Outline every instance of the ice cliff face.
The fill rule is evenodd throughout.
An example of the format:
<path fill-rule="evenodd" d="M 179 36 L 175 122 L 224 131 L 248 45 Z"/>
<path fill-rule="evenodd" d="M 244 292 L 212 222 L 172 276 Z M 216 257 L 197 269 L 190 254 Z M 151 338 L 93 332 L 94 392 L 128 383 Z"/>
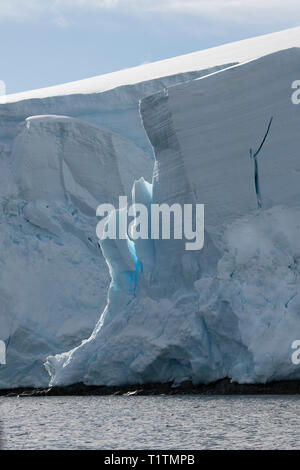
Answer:
<path fill-rule="evenodd" d="M 271 129 L 258 159 L 260 183 L 264 208 L 277 204 L 295 205 L 299 204 L 299 180 L 298 135 L 299 107 L 292 103 L 292 84 L 296 77 L 300 75 L 299 66 L 300 50 L 295 48 L 270 55 L 204 78 L 170 88 L 166 91 L 151 96 L 142 101 L 141 110 L 144 125 L 156 154 L 156 167 L 154 171 L 154 182 L 157 188 L 158 200 L 164 201 L 173 196 L 177 186 L 171 182 L 185 178 L 188 183 L 187 191 L 192 191 L 197 201 L 206 204 L 206 229 L 217 236 L 224 221 L 233 220 L 257 207 L 254 178 L 254 164 L 249 155 L 251 150 L 256 151 L 261 144 L 271 118 L 273 117 Z M 180 164 L 171 164 L 175 154 Z"/>
<path fill-rule="evenodd" d="M 241 382 L 265 381 L 284 378 L 300 378 L 299 369 L 291 361 L 291 344 L 299 335 L 299 156 L 299 108 L 291 103 L 291 83 L 300 78 L 299 49 L 292 49 L 265 56 L 282 48 L 300 45 L 300 33 L 297 29 L 212 49 L 188 56 L 59 87 L 7 97 L 7 103 L 0 105 L 0 235 L 2 250 L 0 258 L 0 338 L 7 344 L 7 366 L 0 366 L 0 388 L 49 385 L 49 376 L 43 365 L 45 361 L 53 384 L 67 384 L 82 381 L 88 384 L 116 384 L 191 380 L 206 383 L 226 376 Z M 205 248 L 198 252 L 187 252 L 181 240 L 102 240 L 99 248 L 95 231 L 97 222 L 94 209 L 101 203 L 118 204 L 119 195 L 130 195 L 133 186 L 132 198 L 134 203 L 205 203 Z M 254 160 L 250 158 L 259 148 L 272 117 L 271 128 L 257 160 L 259 181 L 263 208 L 257 211 Z M 224 65 L 261 57 L 257 60 L 228 68 Z M 156 153 L 152 178 L 153 163 L 151 145 Z"/>
<path fill-rule="evenodd" d="M 219 65 L 208 70 L 197 70 L 106 90 L 95 93 L 55 96 L 17 101 L 7 98 L 7 103 L 0 105 L 0 156 L 1 238 L 4 249 L 0 261 L 2 267 L 0 285 L 1 306 L 0 315 L 0 338 L 7 344 L 7 365 L 0 368 L 0 388 L 24 386 L 46 386 L 50 379 L 43 364 L 47 356 L 76 346 L 91 333 L 105 305 L 109 283 L 109 270 L 98 245 L 95 230 L 97 224 L 96 207 L 102 203 L 118 205 L 119 195 L 129 195 L 135 179 L 142 175 L 151 181 L 153 166 L 151 148 L 139 116 L 139 99 L 170 85 L 202 76 L 225 67 Z"/>
<path fill-rule="evenodd" d="M 129 195 L 136 175 L 143 173 L 150 179 L 152 175 L 152 163 L 144 153 L 131 142 L 105 129 L 91 125 L 85 122 L 63 116 L 49 116 L 28 117 L 19 130 L 19 134 L 15 140 L 11 158 L 12 170 L 19 198 L 32 202 L 40 200 L 49 201 L 59 201 L 72 204 L 82 213 L 94 217 L 98 204 L 108 202 L 117 204 L 119 195 Z"/>
<path fill-rule="evenodd" d="M 105 303 L 106 294 L 109 283 L 109 274 L 97 242 L 95 228 L 97 223 L 96 208 L 100 203 L 117 204 L 120 194 L 129 194 L 134 180 L 144 171 L 150 178 L 152 173 L 152 161 L 131 142 L 111 132 L 68 117 L 43 116 L 28 119 L 20 128 L 10 157 L 1 162 L 2 177 L 7 186 L 1 202 L 1 243 L 2 247 L 0 285 L 1 307 L 1 339 L 7 343 L 7 365 L 0 368 L 0 388 L 35 385 L 47 385 L 49 379 L 42 364 L 47 355 L 57 350 L 61 351 L 78 344 L 90 334 Z"/>
<path fill-rule="evenodd" d="M 300 246 L 299 239 L 300 203 L 299 180 L 299 108 L 291 103 L 291 84 L 300 73 L 300 48 L 283 51 L 185 84 L 175 86 L 142 100 L 141 114 L 146 131 L 155 152 L 155 162 L 152 193 L 144 181 L 137 181 L 134 188 L 134 202 L 152 203 L 206 203 L 206 239 L 204 249 L 197 253 L 185 252 L 182 241 L 140 240 L 133 248 L 127 240 L 101 241 L 102 250 L 111 268 L 112 279 L 107 305 L 91 337 L 80 346 L 67 353 L 49 357 L 46 365 L 50 373 L 52 384 L 68 384 L 80 381 L 90 384 L 116 384 L 191 380 L 196 383 L 207 382 L 227 377 L 240 382 L 261 382 L 284 379 L 300 379 L 300 370 L 292 362 L 292 342 L 296 340 L 300 325 L 299 294 L 300 271 L 299 266 Z M 258 150 L 271 121 L 270 130 L 258 158 L 258 169 L 263 209 L 257 209 L 254 163 L 249 149 Z"/>
<path fill-rule="evenodd" d="M 220 257 L 214 274 L 203 276 L 188 288 L 172 292 L 165 284 L 164 295 L 156 296 L 146 274 L 139 272 L 137 294 L 133 295 L 131 281 L 121 284 L 115 290 L 115 282 L 129 272 L 132 280 L 135 272 L 134 262 L 121 262 L 126 254 L 130 261 L 130 254 L 124 241 L 121 255 L 116 265 L 115 248 L 103 250 L 109 260 L 114 259 L 114 281 L 110 288 L 107 306 L 91 337 L 79 347 L 67 353 L 48 358 L 46 366 L 52 376 L 51 385 L 76 383 L 79 379 L 87 384 L 124 384 L 191 380 L 195 383 L 208 382 L 228 377 L 241 383 L 265 382 L 275 380 L 300 378 L 299 369 L 291 361 L 291 345 L 297 335 L 300 322 L 299 317 L 299 222 L 300 210 L 276 207 L 249 215 L 228 226 L 224 233 L 224 255 Z M 186 275 L 190 275 L 190 265 L 186 271 L 181 273 L 182 286 Z M 270 232 L 270 225 L 274 225 L 275 230 Z"/>

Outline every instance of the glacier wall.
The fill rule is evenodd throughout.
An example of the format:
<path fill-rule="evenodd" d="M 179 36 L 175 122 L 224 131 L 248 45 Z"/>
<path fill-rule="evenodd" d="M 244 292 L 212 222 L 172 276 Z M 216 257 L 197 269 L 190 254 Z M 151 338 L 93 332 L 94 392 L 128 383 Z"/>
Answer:
<path fill-rule="evenodd" d="M 0 217 L 2 246 L 0 284 L 0 339 L 5 341 L 7 348 L 7 365 L 0 368 L 0 388 L 24 386 L 46 386 L 49 380 L 43 364 L 47 355 L 74 347 L 91 334 L 100 312 L 104 309 L 109 281 L 109 272 L 96 240 L 95 229 L 98 221 L 94 211 L 100 203 L 117 204 L 119 195 L 129 195 L 134 180 L 142 175 L 151 181 L 153 163 L 150 146 L 139 117 L 139 99 L 168 85 L 195 78 L 226 66 L 218 66 L 211 69 L 185 73 L 115 88 L 106 92 L 48 97 L 9 102 L 0 106 Z"/>
<path fill-rule="evenodd" d="M 142 100 L 141 111 L 144 126 L 156 154 L 151 201 L 177 203 L 197 202 L 206 204 L 206 225 L 205 248 L 196 254 L 185 252 L 181 241 L 152 240 L 141 241 L 133 250 L 127 240 L 112 241 L 102 240 L 101 247 L 109 265 L 112 279 L 106 307 L 90 338 L 69 352 L 48 357 L 46 366 L 51 376 L 51 384 L 68 384 L 82 381 L 88 384 L 119 384 L 191 380 L 195 383 L 212 381 L 225 377 L 244 383 L 300 378 L 300 369 L 293 364 L 291 346 L 300 327 L 299 293 L 300 267 L 299 219 L 300 211 L 299 170 L 299 109 L 291 103 L 291 84 L 300 73 L 300 49 L 290 49 L 187 83 L 175 86 Z M 260 156 L 259 166 L 263 209 L 257 210 L 253 162 L 249 157 L 250 148 L 258 148 L 272 116 L 273 124 Z M 147 185 L 140 181 L 135 184 L 134 197 L 147 201 Z M 136 282 L 136 266 L 143 258 L 148 260 Z M 135 279 L 134 290 L 129 287 Z"/>
<path fill-rule="evenodd" d="M 2 245 L 0 283 L 0 339 L 5 341 L 7 348 L 7 365 L 0 368 L 0 388 L 24 386 L 46 386 L 50 380 L 43 364 L 47 356 L 72 348 L 90 335 L 105 305 L 109 280 L 109 271 L 97 242 L 95 230 L 98 220 L 95 215 L 95 208 L 102 203 L 118 204 L 119 195 L 130 195 L 134 180 L 142 175 L 151 182 L 153 163 L 152 150 L 141 122 L 139 112 L 139 99 L 174 84 L 193 79 L 224 68 L 226 64 L 207 69 L 197 70 L 181 73 L 97 92 L 70 94 L 67 87 L 65 95 L 38 98 L 14 99 L 0 105 L 0 216 Z M 126 83 L 126 77 L 121 76 L 121 82 Z"/>
<path fill-rule="evenodd" d="M 47 386 L 49 379 L 43 364 L 47 356 L 74 347 L 90 335 L 105 304 L 109 280 L 109 270 L 97 243 L 95 230 L 98 220 L 95 216 L 95 208 L 102 203 L 118 204 L 119 195 L 129 195 L 134 181 L 142 175 L 151 182 L 153 162 L 152 150 L 141 122 L 139 112 L 139 99 L 168 86 L 199 77 L 226 67 L 221 65 L 202 70 L 198 65 L 190 71 L 116 87 L 109 85 L 108 89 L 71 94 L 67 84 L 64 95 L 30 98 L 30 93 L 22 100 L 9 97 L 6 104 L 0 104 L 0 215 L 2 246 L 0 284 L 0 339 L 5 341 L 7 348 L 7 365 L 0 368 L 0 388 L 24 386 Z M 120 73 L 120 83 L 126 83 L 126 74 Z"/>
<path fill-rule="evenodd" d="M 73 347 L 90 335 L 106 302 L 106 294 L 109 284 L 109 273 L 104 259 L 99 248 L 95 230 L 97 224 L 96 207 L 102 203 L 118 204 L 119 195 L 129 195 L 134 180 L 142 173 L 151 178 L 152 163 L 145 153 L 131 142 L 109 131 L 72 118 L 59 116 L 41 116 L 27 119 L 20 127 L 11 154 L 0 161 L 1 185 L 0 223 L 1 227 L 0 234 L 2 250 L 0 258 L 0 338 L 5 341 L 7 348 L 7 364 L 0 367 L 0 389 L 22 386 L 47 386 L 49 379 L 43 364 L 47 355 Z"/>
<path fill-rule="evenodd" d="M 299 223 L 300 209 L 289 209 L 279 206 L 242 217 L 224 231 L 224 255 L 220 257 L 215 272 L 203 276 L 189 287 L 172 293 L 165 284 L 164 295 L 157 296 L 145 269 L 139 275 L 136 295 L 133 294 L 132 283 L 135 273 L 135 266 L 125 241 L 113 242 L 101 242 L 103 251 L 111 266 L 112 281 L 108 296 L 107 305 L 92 335 L 78 347 L 66 353 L 48 357 L 46 366 L 51 376 L 51 385 L 66 385 L 82 381 L 89 385 L 110 385 L 131 384 L 172 381 L 176 384 L 189 379 L 196 383 L 210 382 L 226 377 L 241 383 L 262 383 L 273 380 L 300 379 L 300 370 L 291 361 L 291 346 L 300 323 L 299 312 L 300 303 L 299 234 Z M 186 273 L 182 272 L 182 281 L 184 285 Z M 270 225 L 276 228 L 270 232 Z"/>

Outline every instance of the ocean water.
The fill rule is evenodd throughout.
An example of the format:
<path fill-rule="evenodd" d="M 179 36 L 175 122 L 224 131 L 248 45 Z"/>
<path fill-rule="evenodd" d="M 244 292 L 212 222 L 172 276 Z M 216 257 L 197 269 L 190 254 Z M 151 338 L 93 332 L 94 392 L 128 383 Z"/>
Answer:
<path fill-rule="evenodd" d="M 184 396 L 110 396 L 108 397 L 80 397 L 0 398 L 0 420 L 2 449 L 124 449 L 128 450 L 143 449 L 165 449 L 170 450 L 191 449 L 195 450 L 206 449 L 300 449 L 300 396 L 224 396 L 220 397 Z"/>

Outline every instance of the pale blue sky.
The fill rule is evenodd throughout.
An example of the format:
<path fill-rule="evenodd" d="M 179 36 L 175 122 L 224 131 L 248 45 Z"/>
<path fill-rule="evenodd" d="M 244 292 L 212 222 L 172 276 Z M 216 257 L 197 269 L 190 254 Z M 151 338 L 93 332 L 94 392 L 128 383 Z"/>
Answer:
<path fill-rule="evenodd" d="M 5 81 L 8 93 L 43 87 L 80 79 L 166 58 L 265 33 L 300 25 L 300 0 L 208 0 L 0 0 L 0 40 L 1 66 L 0 79 Z"/>

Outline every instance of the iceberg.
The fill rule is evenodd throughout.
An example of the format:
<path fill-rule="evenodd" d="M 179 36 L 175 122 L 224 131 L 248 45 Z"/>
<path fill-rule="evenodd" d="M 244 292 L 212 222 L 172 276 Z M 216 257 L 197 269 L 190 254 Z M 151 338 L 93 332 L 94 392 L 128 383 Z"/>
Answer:
<path fill-rule="evenodd" d="M 168 382 L 179 383 L 188 379 L 196 384 L 229 378 L 240 383 L 265 383 L 269 381 L 300 378 L 300 371 L 292 362 L 292 345 L 300 325 L 299 306 L 299 229 L 300 213 L 298 133 L 299 109 L 291 102 L 291 84 L 300 73 L 300 48 L 291 48 L 195 80 L 174 86 L 142 100 L 140 109 L 144 127 L 155 152 L 155 160 L 151 201 L 157 203 L 206 203 L 206 232 L 204 249 L 196 253 L 185 251 L 182 240 L 139 240 L 133 254 L 126 240 L 100 240 L 102 250 L 109 265 L 112 279 L 106 307 L 91 337 L 81 345 L 66 353 L 48 357 L 46 366 L 51 376 L 51 385 L 67 385 L 81 381 L 88 385 L 111 385 Z M 261 208 L 257 209 L 255 175 L 249 153 L 250 148 L 261 148 L 260 162 Z M 139 180 L 134 185 L 133 202 L 151 203 L 147 183 Z M 136 267 L 144 259 L 148 260 L 142 271 L 137 274 Z M 135 278 L 134 291 L 129 287 Z"/>
<path fill-rule="evenodd" d="M 0 259 L 2 267 L 0 278 L 1 309 L 0 314 L 0 340 L 4 341 L 7 349 L 7 365 L 0 367 L 0 388 L 37 387 L 48 386 L 49 377 L 43 364 L 47 356 L 75 346 L 90 335 L 105 305 L 109 280 L 109 270 L 98 245 L 95 230 L 97 224 L 96 207 L 103 203 L 116 204 L 120 195 L 129 195 L 134 181 L 142 175 L 150 181 L 152 177 L 153 161 L 151 148 L 140 119 L 139 110 L 139 99 L 172 84 L 189 80 L 226 67 L 219 65 L 208 70 L 202 69 L 176 73 L 170 76 L 150 80 L 151 74 L 146 73 L 144 82 L 127 85 L 126 75 L 121 74 L 122 85 L 116 88 L 84 90 L 84 82 L 81 94 L 59 94 L 36 98 L 30 92 L 16 96 L 8 95 L 0 106 L 1 125 L 0 136 L 0 155 L 1 239 L 4 249 Z"/>
<path fill-rule="evenodd" d="M 242 384 L 300 378 L 300 370 L 292 361 L 292 343 L 299 338 L 299 226 L 300 204 L 299 181 L 299 108 L 291 102 L 292 82 L 300 77 L 300 28 L 285 31 L 69 84 L 5 97 L 6 102 L 0 105 L 1 130 L 0 135 L 0 210 L 2 253 L 0 257 L 0 340 L 6 343 L 6 365 L 0 365 L 0 388 L 59 385 L 81 382 L 90 385 L 116 385 L 190 380 L 194 383 L 206 383 L 227 377 Z M 133 204 L 205 204 L 205 246 L 195 253 L 185 250 L 184 240 L 132 240 L 130 232 L 124 240 L 97 240 L 96 233 L 96 208 L 101 203 L 117 205 L 120 194 L 131 198 Z M 262 144 L 256 170 L 251 158 Z M 262 208 L 257 208 L 257 177 Z"/>

